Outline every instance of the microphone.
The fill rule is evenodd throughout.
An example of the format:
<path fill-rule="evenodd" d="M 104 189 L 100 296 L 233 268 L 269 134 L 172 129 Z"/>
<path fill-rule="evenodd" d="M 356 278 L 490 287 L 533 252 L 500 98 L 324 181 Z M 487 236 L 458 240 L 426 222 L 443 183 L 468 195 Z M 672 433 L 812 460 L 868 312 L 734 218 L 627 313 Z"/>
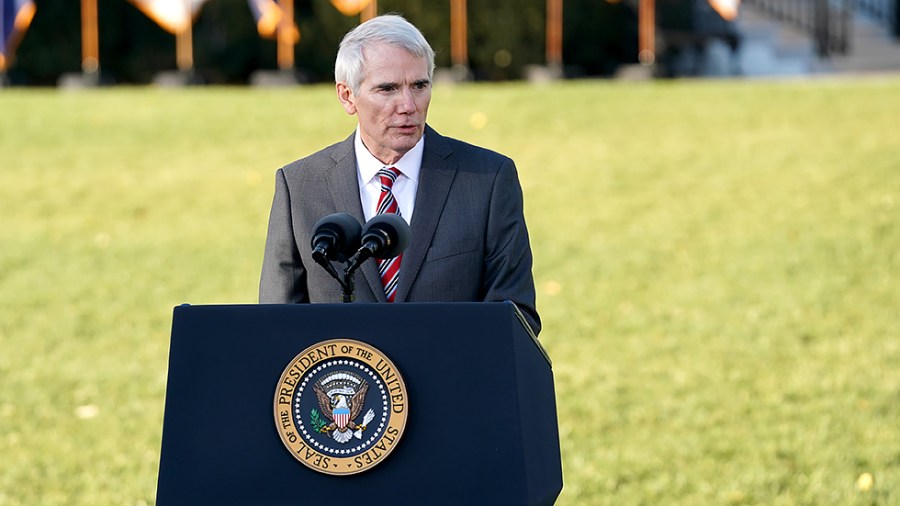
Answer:
<path fill-rule="evenodd" d="M 335 213 L 322 218 L 315 224 L 313 236 L 311 240 L 312 259 L 327 269 L 328 261 L 333 260 L 340 262 L 346 262 L 350 256 L 354 255 L 360 246 L 361 230 L 361 225 L 353 216 L 347 213 Z"/>
<path fill-rule="evenodd" d="M 410 231 L 409 226 L 403 218 L 396 214 L 380 214 L 375 216 L 364 225 L 361 235 L 361 245 L 354 255 L 350 258 L 345 274 L 350 275 L 364 262 L 369 258 L 388 259 L 400 255 L 406 248 L 410 239 Z"/>
<path fill-rule="evenodd" d="M 403 218 L 396 214 L 379 214 L 368 221 L 362 231 L 361 244 L 360 250 L 370 251 L 372 257 L 383 259 L 393 258 L 401 254 L 407 247 L 410 237 L 410 227 Z"/>

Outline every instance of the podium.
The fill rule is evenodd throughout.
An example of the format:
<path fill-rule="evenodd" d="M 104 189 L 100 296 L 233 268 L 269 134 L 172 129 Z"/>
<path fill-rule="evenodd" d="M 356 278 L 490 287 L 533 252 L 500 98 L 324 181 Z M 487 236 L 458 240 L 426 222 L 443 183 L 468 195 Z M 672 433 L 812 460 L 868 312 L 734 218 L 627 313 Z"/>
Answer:
<path fill-rule="evenodd" d="M 157 504 L 278 505 L 339 503 L 369 505 L 552 505 L 563 487 L 553 379 L 550 360 L 512 303 L 358 303 L 344 304 L 178 306 L 174 311 L 157 493 Z M 303 349 L 331 339 L 354 339 L 379 350 L 396 366 L 405 383 L 409 406 L 404 432 L 392 451 L 376 466 L 357 474 L 338 476 L 316 472 L 297 460 L 280 438 L 273 409 L 280 377 Z"/>

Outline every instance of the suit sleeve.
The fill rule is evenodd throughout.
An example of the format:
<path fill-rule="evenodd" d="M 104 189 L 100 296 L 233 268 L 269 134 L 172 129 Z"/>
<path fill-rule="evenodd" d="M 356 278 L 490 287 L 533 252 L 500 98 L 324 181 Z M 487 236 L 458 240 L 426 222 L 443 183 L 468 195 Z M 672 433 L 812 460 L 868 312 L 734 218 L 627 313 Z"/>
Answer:
<path fill-rule="evenodd" d="M 517 305 L 529 323 L 535 335 L 541 331 L 541 322 L 535 306 L 535 290 L 532 269 L 532 255 L 524 216 L 522 191 L 514 163 L 508 157 L 503 163 L 494 182 L 489 209 L 486 240 L 484 302 L 511 301 Z"/>
<path fill-rule="evenodd" d="M 268 227 L 259 292 L 259 302 L 268 304 L 309 302 L 309 297 L 306 282 L 306 271 L 300 256 L 293 232 L 290 194 L 283 170 L 279 168 L 275 177 L 275 192 Z"/>

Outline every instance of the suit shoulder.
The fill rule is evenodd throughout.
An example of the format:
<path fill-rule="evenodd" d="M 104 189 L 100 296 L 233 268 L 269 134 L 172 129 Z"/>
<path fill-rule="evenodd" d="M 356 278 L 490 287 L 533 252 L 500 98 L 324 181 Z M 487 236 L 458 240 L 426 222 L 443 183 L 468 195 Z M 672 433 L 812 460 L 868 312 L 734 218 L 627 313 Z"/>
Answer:
<path fill-rule="evenodd" d="M 309 175 L 309 171 L 326 169 L 333 166 L 345 156 L 352 154 L 352 144 L 350 144 L 350 150 L 347 149 L 347 141 L 345 140 L 331 145 L 307 156 L 294 161 L 287 164 L 281 168 L 288 177 L 303 171 L 305 175 Z"/>
<path fill-rule="evenodd" d="M 505 162 L 512 162 L 511 158 L 501 153 L 454 138 L 444 137 L 444 138 L 454 155 L 466 158 L 480 159 L 490 164 L 496 163 L 501 164 Z"/>

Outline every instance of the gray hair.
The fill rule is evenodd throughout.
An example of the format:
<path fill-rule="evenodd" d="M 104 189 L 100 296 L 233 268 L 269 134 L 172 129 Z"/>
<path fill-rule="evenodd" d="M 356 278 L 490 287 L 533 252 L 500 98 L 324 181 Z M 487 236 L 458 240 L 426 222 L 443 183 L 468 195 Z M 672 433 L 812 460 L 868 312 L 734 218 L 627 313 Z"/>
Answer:
<path fill-rule="evenodd" d="M 435 54 L 428 42 L 417 28 L 401 16 L 389 14 L 375 17 L 359 25 L 345 35 L 340 44 L 335 63 L 335 82 L 345 82 L 356 95 L 364 78 L 365 48 L 380 43 L 385 43 L 401 47 L 417 57 L 426 59 L 429 65 L 429 80 L 433 77 Z"/>

